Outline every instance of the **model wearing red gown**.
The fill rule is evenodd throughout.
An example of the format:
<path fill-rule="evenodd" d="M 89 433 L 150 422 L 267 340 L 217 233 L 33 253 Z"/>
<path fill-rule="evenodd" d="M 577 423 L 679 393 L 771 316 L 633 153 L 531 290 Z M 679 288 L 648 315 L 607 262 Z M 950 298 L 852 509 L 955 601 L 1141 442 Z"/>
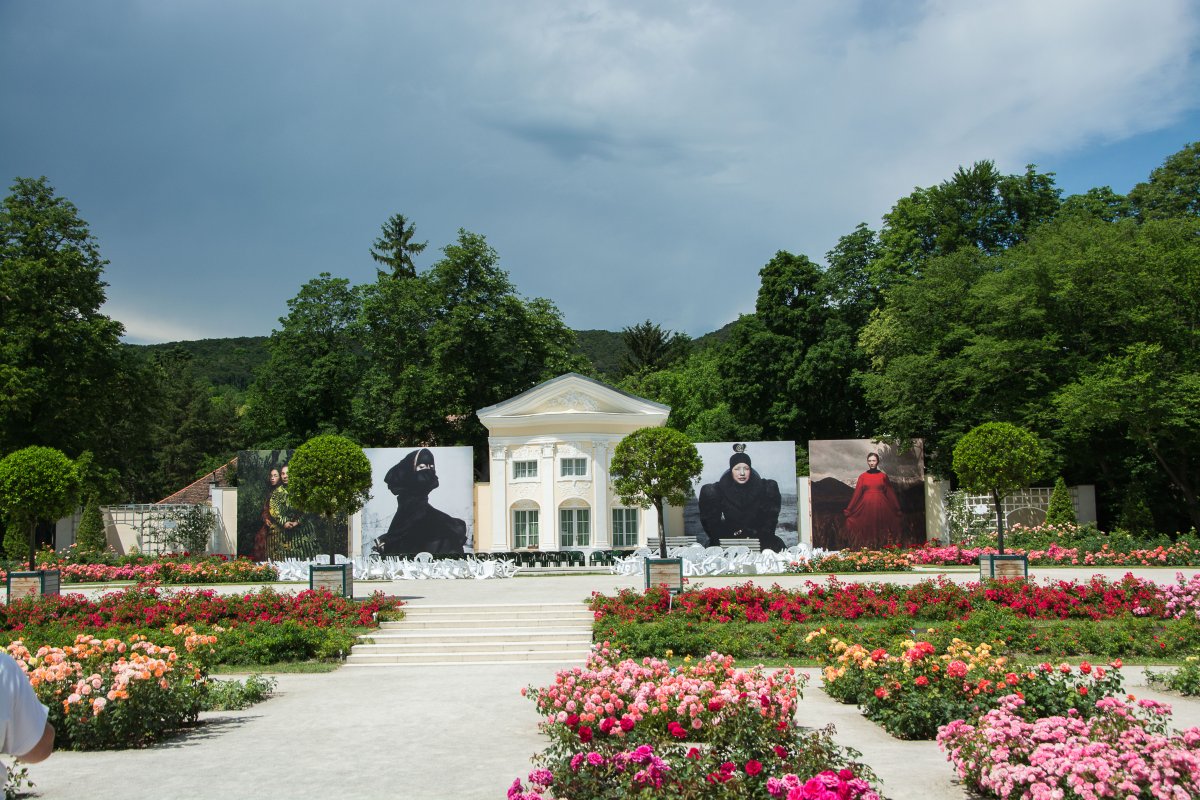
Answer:
<path fill-rule="evenodd" d="M 844 512 L 846 519 L 845 531 L 847 548 L 877 547 L 887 544 L 897 544 L 901 541 L 902 517 L 897 496 L 886 474 L 877 468 L 861 473 L 856 483 L 853 495 Z"/>

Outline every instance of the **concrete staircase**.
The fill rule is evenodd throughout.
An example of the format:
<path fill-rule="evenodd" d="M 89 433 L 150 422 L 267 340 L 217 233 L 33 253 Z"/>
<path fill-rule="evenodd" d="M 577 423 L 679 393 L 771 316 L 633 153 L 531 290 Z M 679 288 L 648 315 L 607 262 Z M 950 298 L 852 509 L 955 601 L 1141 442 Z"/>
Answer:
<path fill-rule="evenodd" d="M 590 652 L 593 613 L 580 603 L 562 604 L 458 605 L 405 605 L 405 620 L 381 623 L 379 631 L 361 636 L 345 662 L 348 667 L 383 666 L 435 666 L 459 664 L 545 663 L 564 664 L 582 663 Z"/>

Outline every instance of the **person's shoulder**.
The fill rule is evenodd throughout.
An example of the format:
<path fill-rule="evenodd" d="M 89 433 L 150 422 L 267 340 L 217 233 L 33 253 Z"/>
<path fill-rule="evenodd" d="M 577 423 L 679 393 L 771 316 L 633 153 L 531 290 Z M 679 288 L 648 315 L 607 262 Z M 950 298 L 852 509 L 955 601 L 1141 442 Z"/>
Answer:
<path fill-rule="evenodd" d="M 464 520 L 453 516 L 446 512 L 431 506 L 430 507 L 430 515 L 442 524 L 452 527 L 460 527 L 465 531 L 466 524 Z"/>
<path fill-rule="evenodd" d="M 0 649 L 0 681 L 9 691 L 17 678 L 25 679 L 25 672 L 13 657 L 6 652 Z"/>

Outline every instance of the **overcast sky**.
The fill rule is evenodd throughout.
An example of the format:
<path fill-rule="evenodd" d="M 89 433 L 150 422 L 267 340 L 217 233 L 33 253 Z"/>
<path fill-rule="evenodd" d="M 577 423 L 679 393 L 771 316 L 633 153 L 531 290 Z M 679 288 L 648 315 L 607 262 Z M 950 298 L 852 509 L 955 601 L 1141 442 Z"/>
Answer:
<path fill-rule="evenodd" d="M 388 216 L 401 212 L 417 224 L 417 239 L 430 242 L 417 267 L 429 267 L 460 227 L 486 236 L 523 295 L 550 297 L 572 328 L 616 330 L 648 318 L 671 329 L 702 335 L 753 309 L 760 267 L 781 249 L 818 260 L 860 221 L 875 227 L 896 198 L 948 178 L 959 165 L 992 158 L 1003 172 L 1020 172 L 1028 162 L 1055 173 L 1066 194 L 1105 184 L 1125 193 L 1170 154 L 1200 137 L 1199 3 L 1012 0 L 993 2 L 568 2 L 561 0 L 438 2 L 267 0 L 0 0 L 0 180 L 43 175 L 81 210 L 109 261 L 107 313 L 124 323 L 129 342 L 269 334 L 303 282 L 325 271 L 365 284 L 376 275 L 368 250 Z"/>

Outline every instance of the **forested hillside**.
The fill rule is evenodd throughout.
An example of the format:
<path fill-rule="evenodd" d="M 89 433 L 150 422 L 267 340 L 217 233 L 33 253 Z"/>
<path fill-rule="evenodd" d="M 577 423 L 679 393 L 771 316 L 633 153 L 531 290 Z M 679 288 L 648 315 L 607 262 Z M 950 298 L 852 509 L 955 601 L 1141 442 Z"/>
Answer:
<path fill-rule="evenodd" d="M 206 339 L 146 345 L 124 345 L 132 351 L 149 357 L 178 347 L 190 356 L 192 368 L 198 376 L 216 387 L 230 387 L 240 390 L 246 390 L 253 381 L 255 372 L 268 360 L 269 353 L 267 336 Z"/>

